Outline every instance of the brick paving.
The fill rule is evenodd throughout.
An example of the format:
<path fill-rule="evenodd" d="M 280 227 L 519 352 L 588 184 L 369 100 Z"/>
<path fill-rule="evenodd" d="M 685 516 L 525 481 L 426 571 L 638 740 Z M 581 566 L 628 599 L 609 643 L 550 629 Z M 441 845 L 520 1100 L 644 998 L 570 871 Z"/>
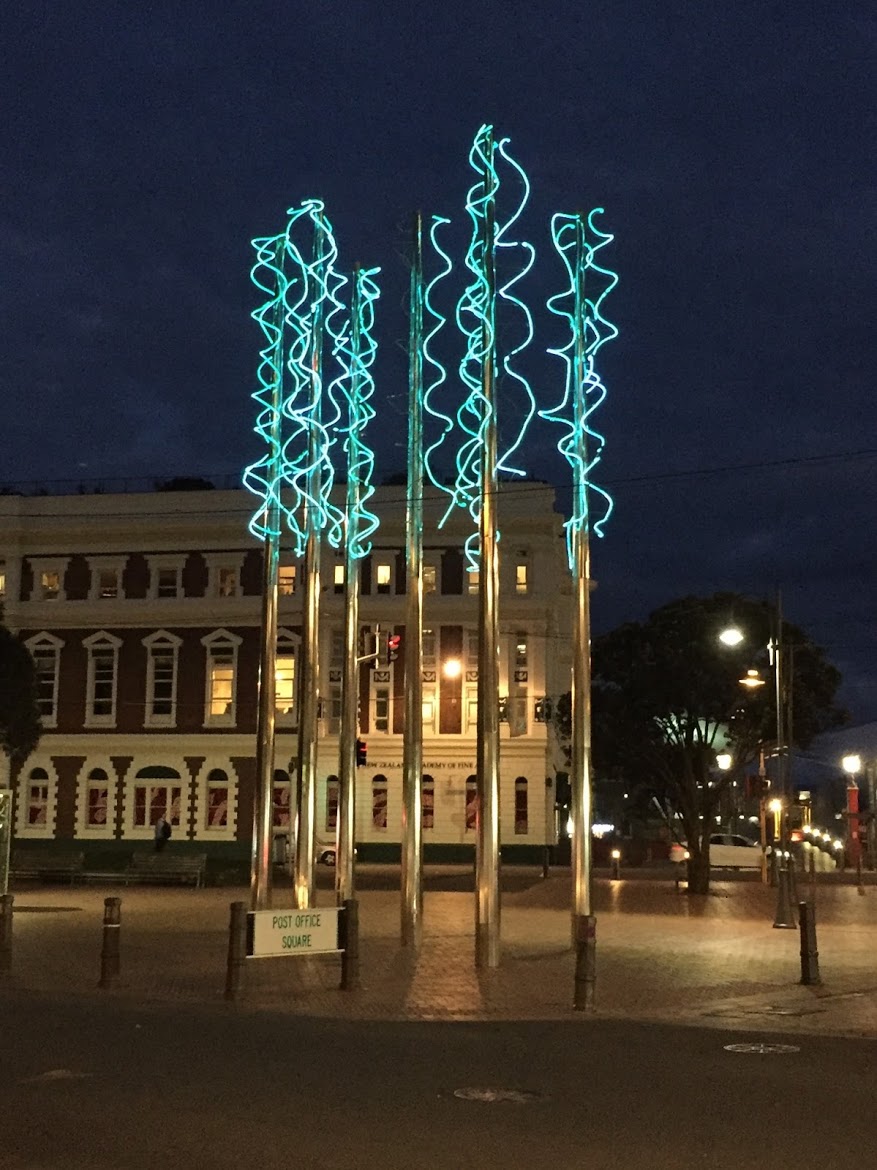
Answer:
<path fill-rule="evenodd" d="M 439 888 L 424 893 L 424 944 L 416 957 L 399 947 L 400 899 L 398 889 L 364 888 L 359 891 L 362 989 L 342 993 L 338 988 L 340 961 L 336 955 L 252 960 L 246 963 L 243 997 L 233 1005 L 223 1001 L 230 901 L 247 899 L 247 890 L 96 886 L 21 886 L 15 889 L 13 972 L 0 980 L 0 993 L 107 996 L 147 1006 L 180 1000 L 240 1012 L 267 1010 L 343 1019 L 484 1020 L 620 1018 L 778 1032 L 816 1032 L 877 1038 L 877 885 L 867 884 L 863 895 L 845 881 L 823 881 L 816 890 L 821 986 L 800 986 L 799 931 L 772 928 L 777 892 L 749 876 L 714 883 L 711 895 L 694 899 L 676 888 L 670 872 L 639 873 L 615 882 L 601 875 L 594 884 L 597 925 L 597 983 L 594 1015 L 572 1012 L 573 956 L 570 944 L 569 874 L 558 870 L 544 880 L 537 871 L 507 871 L 502 904 L 502 961 L 498 970 L 476 970 L 474 963 L 474 897 L 462 868 Z M 104 896 L 122 898 L 121 981 L 112 992 L 98 992 Z M 275 890 L 274 908 L 292 905 L 289 888 Z M 331 890 L 319 890 L 317 905 L 331 905 Z"/>

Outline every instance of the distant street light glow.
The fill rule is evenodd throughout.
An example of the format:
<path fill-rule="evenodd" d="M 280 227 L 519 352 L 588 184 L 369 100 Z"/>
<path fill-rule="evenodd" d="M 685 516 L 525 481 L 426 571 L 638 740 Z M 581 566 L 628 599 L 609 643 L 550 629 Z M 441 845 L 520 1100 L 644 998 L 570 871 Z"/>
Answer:
<path fill-rule="evenodd" d="M 728 627 L 719 634 L 719 640 L 725 645 L 731 647 L 735 647 L 741 644 L 744 640 L 744 634 L 738 627 Z"/>

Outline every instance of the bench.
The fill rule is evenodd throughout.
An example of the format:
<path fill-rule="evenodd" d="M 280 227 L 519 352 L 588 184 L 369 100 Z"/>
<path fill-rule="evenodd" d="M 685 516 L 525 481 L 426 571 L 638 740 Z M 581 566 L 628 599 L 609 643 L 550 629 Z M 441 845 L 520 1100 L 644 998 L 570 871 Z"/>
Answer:
<path fill-rule="evenodd" d="M 15 878 L 24 879 L 30 878 L 43 880 L 48 879 L 67 878 L 71 885 L 75 879 L 83 876 L 85 857 L 84 852 L 73 851 L 59 852 L 44 852 L 36 849 L 15 851 L 12 856 L 10 868 L 11 875 Z"/>
<path fill-rule="evenodd" d="M 193 883 L 197 888 L 203 885 L 206 869 L 207 853 L 190 853 L 180 854 L 165 852 L 139 851 L 134 853 L 129 867 L 123 876 L 125 881 Z"/>

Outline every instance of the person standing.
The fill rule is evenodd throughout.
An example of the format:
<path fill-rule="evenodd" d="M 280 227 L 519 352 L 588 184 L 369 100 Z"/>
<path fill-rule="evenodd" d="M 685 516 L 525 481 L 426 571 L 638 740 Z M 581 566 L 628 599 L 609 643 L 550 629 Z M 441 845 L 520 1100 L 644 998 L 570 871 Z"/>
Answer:
<path fill-rule="evenodd" d="M 171 834 L 171 826 L 166 813 L 162 813 L 159 817 L 154 826 L 154 847 L 156 852 L 160 852 L 164 849 Z"/>

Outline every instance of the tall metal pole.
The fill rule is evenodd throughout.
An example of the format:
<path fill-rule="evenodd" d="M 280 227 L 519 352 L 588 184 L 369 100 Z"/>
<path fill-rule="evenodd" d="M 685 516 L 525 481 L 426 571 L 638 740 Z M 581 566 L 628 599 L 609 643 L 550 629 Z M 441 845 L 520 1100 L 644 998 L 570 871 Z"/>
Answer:
<path fill-rule="evenodd" d="M 346 494 L 345 591 L 344 655 L 342 674 L 342 710 L 339 761 L 340 787 L 338 849 L 336 876 L 336 893 L 339 906 L 355 896 L 355 826 L 356 742 L 359 730 L 358 646 L 359 640 L 359 561 L 355 554 L 354 534 L 351 527 L 359 510 L 361 487 L 353 456 L 353 435 L 351 429 L 351 445 L 348 450 L 348 470 Z M 358 356 L 360 348 L 359 273 L 358 267 L 354 273 L 351 309 L 353 354 Z M 351 399 L 355 402 L 359 389 L 355 382 L 351 387 Z"/>
<path fill-rule="evenodd" d="M 590 1009 L 593 1005 L 595 980 L 596 940 L 592 904 L 592 871 L 591 700 L 589 514 L 586 482 L 583 470 L 574 486 L 575 513 L 581 521 L 574 533 L 573 564 L 575 606 L 574 617 L 572 677 L 572 733 L 571 788 L 573 891 L 572 924 L 576 953 L 575 1008 Z M 585 350 L 586 306 L 584 285 L 585 255 L 584 222 L 579 215 L 576 226 L 575 335 L 575 432 L 579 437 L 580 465 L 584 469 L 587 465 Z"/>
<path fill-rule="evenodd" d="M 496 339 L 495 332 L 495 199 L 491 192 L 485 202 L 482 260 L 487 290 L 482 349 L 482 389 L 485 424 L 481 459 L 480 516 L 479 634 L 477 740 L 478 827 L 476 854 L 476 966 L 494 968 L 500 963 L 500 911 L 499 878 L 500 860 L 499 759 L 498 572 L 496 505 L 497 493 L 497 440 L 495 388 Z M 488 193 L 494 153 L 492 133 L 487 140 L 487 161 L 483 175 L 484 192 Z"/>
<path fill-rule="evenodd" d="M 322 379 L 323 297 L 316 297 L 312 328 L 310 361 L 312 398 L 308 443 L 308 502 L 305 509 L 304 595 L 302 617 L 301 664 L 298 693 L 299 698 L 297 823 L 294 880 L 296 905 L 300 910 L 310 907 L 314 898 L 315 875 L 314 869 L 317 756 L 317 727 L 319 674 L 318 649 L 320 586 L 320 539 L 318 510 L 315 502 L 320 492 L 322 472 L 319 460 L 318 420 Z M 315 225 L 315 255 L 321 255 L 321 226 Z"/>
<path fill-rule="evenodd" d="M 414 245 L 410 299 L 408 475 L 408 492 L 406 512 L 406 565 L 405 698 L 403 740 L 403 796 L 401 874 L 401 944 L 417 951 L 422 943 L 422 774 L 423 770 L 422 667 L 423 584 L 422 573 L 423 488 L 422 397 L 423 367 L 423 303 L 422 214 L 417 212 L 414 224 Z"/>
<path fill-rule="evenodd" d="M 251 867 L 251 909 L 256 910 L 270 908 L 272 899 L 272 861 L 271 854 L 273 823 L 272 799 L 275 758 L 276 688 L 276 660 L 278 617 L 278 588 L 280 545 L 280 502 L 276 491 L 267 493 L 264 515 L 265 528 L 259 659 L 255 794 Z M 285 356 L 283 348 L 285 316 L 282 281 L 286 242 L 284 236 L 283 251 L 279 259 L 278 300 L 274 321 L 278 334 L 278 360 L 275 365 L 275 379 L 272 389 L 271 468 L 275 481 L 280 449 L 283 375 Z"/>

